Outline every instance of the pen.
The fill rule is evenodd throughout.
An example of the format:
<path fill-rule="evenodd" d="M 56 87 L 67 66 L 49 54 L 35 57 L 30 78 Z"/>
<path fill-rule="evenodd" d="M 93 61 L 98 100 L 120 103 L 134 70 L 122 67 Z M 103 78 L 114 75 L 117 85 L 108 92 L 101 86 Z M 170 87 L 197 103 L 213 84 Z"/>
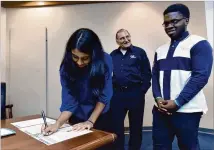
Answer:
<path fill-rule="evenodd" d="M 46 117 L 44 112 L 43 109 L 41 113 L 45 126 L 46 129 L 47 126 Z"/>

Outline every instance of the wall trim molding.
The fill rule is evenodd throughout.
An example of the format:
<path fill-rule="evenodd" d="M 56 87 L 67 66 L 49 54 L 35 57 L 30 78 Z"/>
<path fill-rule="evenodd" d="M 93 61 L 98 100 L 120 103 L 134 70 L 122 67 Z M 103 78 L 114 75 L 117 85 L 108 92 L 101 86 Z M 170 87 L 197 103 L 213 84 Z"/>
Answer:
<path fill-rule="evenodd" d="M 55 6 L 66 5 L 70 5 L 87 4 L 104 3 L 110 2 L 109 3 L 112 1 L 1 1 L 1 7 L 8 8 L 18 8 L 35 7 L 42 7 Z"/>
<path fill-rule="evenodd" d="M 199 128 L 199 133 L 202 134 L 209 134 L 214 136 L 214 129 L 203 128 Z M 143 132 L 153 131 L 152 130 L 152 126 L 144 126 L 142 130 L 143 130 Z M 129 127 L 125 127 L 125 133 L 129 133 Z"/>

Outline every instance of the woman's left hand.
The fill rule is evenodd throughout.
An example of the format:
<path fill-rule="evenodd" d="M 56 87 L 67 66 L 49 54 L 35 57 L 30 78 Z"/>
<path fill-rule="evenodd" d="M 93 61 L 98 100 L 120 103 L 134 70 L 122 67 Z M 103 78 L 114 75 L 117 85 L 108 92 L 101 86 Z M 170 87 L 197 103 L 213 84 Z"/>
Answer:
<path fill-rule="evenodd" d="M 74 125 L 73 126 L 72 130 L 75 131 L 81 131 L 86 129 L 91 130 L 89 129 L 93 128 L 93 124 L 89 121 L 84 121 L 86 122 L 82 122 Z"/>

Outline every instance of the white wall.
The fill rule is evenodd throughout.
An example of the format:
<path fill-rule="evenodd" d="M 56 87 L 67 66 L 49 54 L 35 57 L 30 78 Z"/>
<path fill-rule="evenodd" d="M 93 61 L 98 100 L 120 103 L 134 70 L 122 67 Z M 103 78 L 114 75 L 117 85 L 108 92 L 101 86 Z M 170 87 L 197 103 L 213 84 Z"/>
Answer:
<path fill-rule="evenodd" d="M 213 40 L 213 16 L 214 10 L 213 12 L 214 2 L 212 1 L 206 1 L 205 4 L 206 22 L 207 30 L 207 37 L 213 48 L 213 43 L 214 45 Z"/>
<path fill-rule="evenodd" d="M 8 75 L 7 77 L 8 73 L 7 75 L 8 70 L 7 55 L 7 42 L 8 42 L 7 38 L 7 34 L 6 29 L 7 29 L 6 20 L 7 17 L 6 13 L 6 9 L 1 7 L 0 16 L 1 16 L 1 20 L 0 25 L 1 23 L 0 41 L 0 81 L 3 82 L 7 82 L 8 80 Z M 8 92 L 6 92 L 6 99 L 8 99 Z M 6 100 L 6 104 L 8 104 L 11 102 L 7 101 Z M 8 91 L 8 86 L 6 86 L 6 91 Z"/>
<path fill-rule="evenodd" d="M 0 31 L 1 35 L 0 36 L 1 36 L 0 40 L 1 50 L 0 54 L 1 58 L 0 57 L 1 69 L 1 81 L 4 81 L 5 83 L 6 79 L 6 10 L 5 8 L 1 8 L 1 33 Z"/>
<path fill-rule="evenodd" d="M 207 38 L 213 48 L 213 24 L 214 26 L 213 21 L 214 23 L 213 19 L 213 15 L 214 11 L 213 6 L 214 8 L 214 2 L 212 1 L 206 1 L 205 4 L 206 23 L 207 34 Z M 207 121 L 208 119 L 213 120 L 214 116 L 214 110 L 213 105 L 214 107 L 213 94 L 213 71 L 214 73 L 213 68 L 210 76 L 209 83 L 205 88 L 205 95 L 210 95 L 207 98 L 208 106 L 209 110 L 207 111 L 209 111 L 206 117 Z M 214 124 L 213 124 L 209 126 L 211 127 L 210 128 L 214 129 Z M 213 67 L 214 69 L 214 66 Z"/>
<path fill-rule="evenodd" d="M 17 26 L 10 29 L 10 36 L 9 34 L 10 42 L 10 46 L 9 50 L 10 54 L 9 65 L 9 71 L 8 75 L 9 75 L 8 85 L 10 85 L 8 89 L 9 93 L 10 103 L 14 104 L 13 111 L 13 116 L 16 117 L 25 116 L 29 115 L 40 114 L 42 110 L 46 111 L 46 50 L 45 31 L 45 27 L 37 27 L 29 26 L 27 27 Z"/>
<path fill-rule="evenodd" d="M 162 27 L 162 13 L 166 7 L 175 2 L 129 2 L 123 3 L 109 3 L 99 4 L 81 5 L 40 8 L 18 9 L 7 9 L 7 29 L 19 26 L 25 27 L 29 26 L 38 27 L 48 27 L 48 100 L 47 111 L 49 116 L 57 118 L 59 114 L 59 109 L 61 102 L 61 89 L 59 81 L 59 67 L 64 51 L 66 42 L 73 31 L 81 27 L 87 27 L 93 29 L 99 36 L 103 44 L 105 50 L 109 53 L 117 47 L 115 40 L 115 34 L 118 29 L 123 28 L 128 29 L 132 36 L 132 43 L 145 49 L 152 65 L 154 54 L 156 48 L 168 40 L 168 37 L 166 36 Z M 191 33 L 206 37 L 206 25 L 200 22 L 205 22 L 205 15 L 204 2 L 183 2 L 188 5 L 191 11 L 191 18 L 189 26 L 189 29 Z M 144 120 L 144 126 L 152 126 L 152 115 L 151 110 L 154 103 L 152 96 L 151 87 L 146 96 L 146 100 Z M 213 128 L 213 105 L 208 105 L 210 111 L 202 119 L 200 127 Z M 209 104 L 212 104 L 213 99 L 212 88 L 206 88 L 205 93 Z M 212 87 L 214 83 L 209 82 L 207 86 Z M 127 118 L 124 126 L 128 126 Z"/>

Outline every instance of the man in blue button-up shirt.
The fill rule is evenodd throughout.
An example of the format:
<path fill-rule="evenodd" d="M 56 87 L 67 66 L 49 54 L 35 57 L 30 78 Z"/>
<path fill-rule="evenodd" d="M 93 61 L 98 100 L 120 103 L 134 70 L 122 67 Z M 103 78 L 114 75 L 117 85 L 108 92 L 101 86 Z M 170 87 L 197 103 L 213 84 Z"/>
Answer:
<path fill-rule="evenodd" d="M 113 97 L 111 103 L 111 110 L 113 122 L 112 130 L 116 133 L 118 137 L 115 143 L 115 149 L 120 150 L 124 150 L 124 120 L 128 110 L 129 123 L 130 127 L 130 132 L 129 149 L 137 150 L 141 148 L 142 134 L 142 128 L 144 109 L 145 99 L 145 95 L 147 91 L 151 85 L 150 81 L 151 79 L 151 73 L 150 64 L 145 51 L 142 49 L 131 44 L 131 37 L 128 31 L 124 29 L 120 29 L 116 34 L 116 41 L 119 46 L 119 48 L 113 51 L 111 54 L 113 62 L 113 76 L 112 80 L 114 89 Z"/>
<path fill-rule="evenodd" d="M 164 16 L 164 21 L 163 26 L 167 35 L 170 37 L 171 41 L 161 46 L 156 50 L 154 64 L 152 72 L 152 87 L 153 93 L 157 106 L 154 106 L 153 111 L 153 144 L 154 150 L 171 150 L 174 137 L 176 134 L 178 141 L 178 145 L 181 150 L 199 150 L 198 135 L 198 131 L 200 120 L 202 113 L 206 113 L 208 109 L 203 91 L 203 87 L 207 84 L 212 68 L 213 58 L 212 53 L 212 49 L 208 41 L 201 37 L 196 35 L 190 35 L 187 30 L 187 26 L 189 22 L 190 14 L 188 7 L 182 4 L 173 4 L 166 9 L 163 14 Z"/>

